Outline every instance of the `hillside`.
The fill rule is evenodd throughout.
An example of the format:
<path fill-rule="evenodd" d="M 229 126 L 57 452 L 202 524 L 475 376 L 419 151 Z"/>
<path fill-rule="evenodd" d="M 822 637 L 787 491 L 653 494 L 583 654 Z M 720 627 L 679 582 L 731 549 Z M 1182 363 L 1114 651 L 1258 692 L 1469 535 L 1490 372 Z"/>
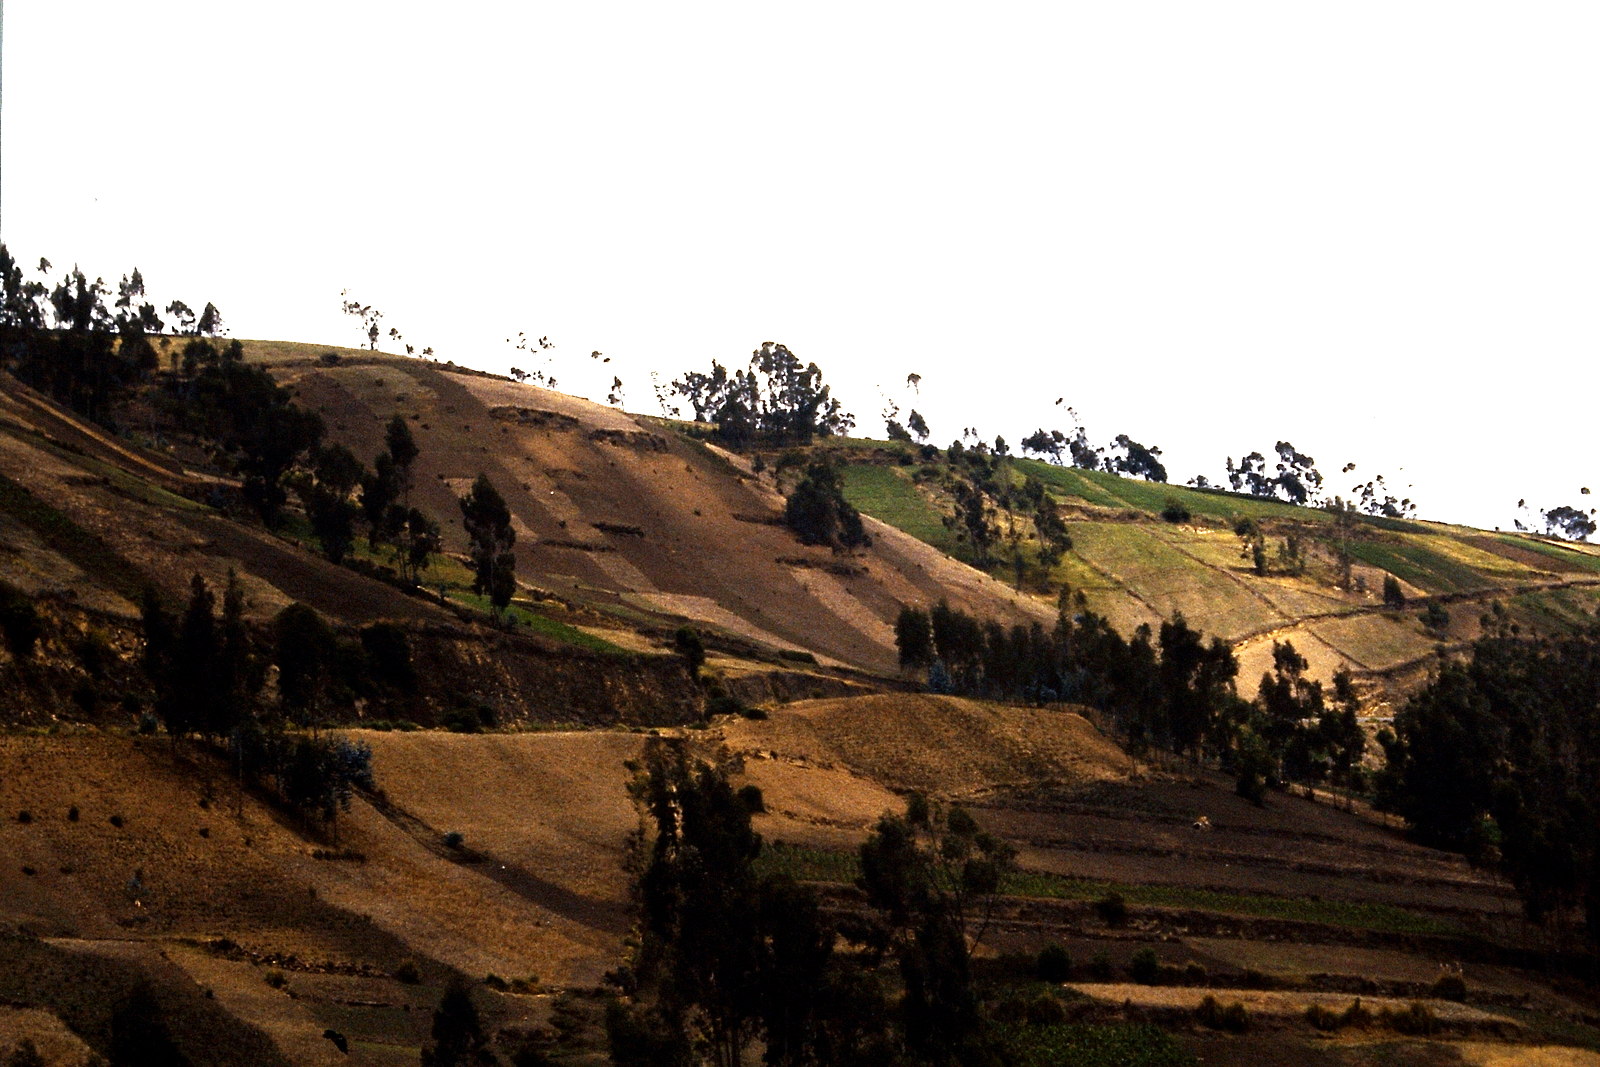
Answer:
<path fill-rule="evenodd" d="M 426 636 L 424 658 L 437 669 L 475 661 L 483 601 L 470 595 L 457 497 L 483 472 L 505 495 L 517 533 L 518 631 L 491 639 L 525 654 L 494 657 L 495 681 L 429 699 L 434 720 L 463 702 L 509 719 L 604 720 L 625 703 L 658 722 L 682 718 L 695 700 L 669 655 L 670 633 L 687 622 L 711 639 L 714 667 L 744 700 L 840 691 L 841 680 L 804 672 L 895 674 L 894 618 L 901 605 L 943 600 L 980 618 L 1051 625 L 1063 588 L 1125 632 L 1176 615 L 1235 646 L 1244 691 L 1269 663 L 1274 641 L 1291 640 L 1322 679 L 1349 668 L 1375 707 L 1391 703 L 1424 678 L 1437 648 L 1471 641 L 1482 614 L 1498 601 L 1525 632 L 1553 632 L 1590 617 L 1600 602 L 1600 550 L 1544 537 L 1364 516 L 1341 528 L 1328 511 L 1009 458 L 1002 479 L 1013 488 L 1035 478 L 1071 536 L 1072 548 L 1048 571 L 1027 560 L 1037 545 L 1029 516 L 995 511 L 1020 540 L 998 544 L 986 570 L 971 568 L 972 548 L 950 523 L 952 468 L 945 455 L 898 442 L 830 441 L 814 446 L 844 463 L 846 495 L 865 513 L 873 545 L 844 554 L 802 545 L 782 525 L 781 455 L 734 456 L 673 424 L 447 364 L 323 346 L 246 341 L 245 360 L 262 363 L 326 424 L 328 437 L 364 460 L 382 450 L 384 425 L 399 413 L 419 445 L 413 503 L 441 524 L 445 551 L 422 577 L 422 597 L 366 576 L 392 561 L 357 542 L 353 569 L 326 563 L 298 510 L 273 534 L 239 515 L 232 476 L 138 403 L 125 412 L 115 437 L 11 381 L 0 392 L 0 577 L 58 607 L 64 642 L 92 630 L 126 650 L 143 585 L 181 603 L 193 573 L 217 588 L 236 570 L 252 617 L 262 621 L 298 600 L 350 629 L 390 620 Z M 1241 519 L 1257 523 L 1268 557 L 1258 574 L 1234 529 Z M 584 675 L 551 666 L 551 656 L 593 663 Z M 1425 626 L 1418 613 L 1436 603 L 1449 622 Z M 1280 558 L 1291 536 L 1301 547 L 1297 564 Z M 1403 608 L 1384 603 L 1386 582 L 1406 599 Z M 1026 560 L 1019 584 L 1013 565 L 1018 546 Z"/>
<path fill-rule="evenodd" d="M 603 1064 L 604 974 L 621 961 L 630 927 L 628 871 L 639 814 L 625 789 L 648 738 L 640 731 L 351 734 L 372 745 L 382 790 L 358 798 L 333 831 L 309 827 L 238 784 L 215 754 L 111 731 L 0 738 L 0 851 L 0 1042 L 0 1049 L 27 1036 L 61 1063 L 82 1064 L 112 1041 L 114 1011 L 144 982 L 167 1028 L 192 1063 L 415 1064 L 441 991 L 453 975 L 469 979 L 489 1030 L 510 1045 L 531 1030 L 553 1035 L 564 1063 Z M 778 706 L 766 720 L 726 719 L 684 734 L 698 753 L 721 760 L 764 795 L 765 865 L 813 881 L 837 909 L 856 909 L 854 851 L 881 814 L 900 809 L 908 785 L 971 801 L 975 815 L 1020 850 L 980 960 L 998 975 L 1017 970 L 1049 943 L 1065 944 L 1074 959 L 1073 1016 L 1117 1032 L 1131 1020 L 1163 1019 L 1209 1062 L 1250 1063 L 1265 1055 L 1318 1055 L 1321 1063 L 1399 1062 L 1479 1048 L 1504 1056 L 1556 1055 L 1580 1064 L 1597 1041 L 1590 995 L 1521 963 L 1525 935 L 1509 885 L 1457 858 L 1412 845 L 1381 820 L 1295 799 L 1254 808 L 1213 775 L 1167 776 L 1131 762 L 1078 716 L 943 697 L 881 695 Z M 1421 1001 L 1446 1030 L 1410 1039 L 1370 1025 L 1335 1043 L 1300 1020 L 1309 1003 L 1343 1010 L 1359 992 L 1373 1012 Z M 1225 1043 L 1186 1022 L 1205 993 L 1245 1001 L 1261 1032 Z M 1465 961 L 1471 997 L 1463 1006 L 1433 991 L 1435 976 Z M 1148 948 L 1176 977 L 1128 985 Z M 1129 918 L 1117 926 L 1096 917 L 1109 892 L 1127 899 Z M 330 1028 L 349 1042 L 344 1055 L 320 1035 Z M 1214 829 L 1198 835 L 1189 824 L 1202 813 Z"/>
<path fill-rule="evenodd" d="M 382 428 L 397 411 L 408 419 L 420 448 L 413 503 L 442 526 L 445 553 L 429 567 L 416 594 L 377 579 L 391 559 L 359 542 L 348 567 L 327 563 L 297 510 L 275 531 L 265 530 L 239 506 L 236 480 L 193 442 L 171 434 L 157 411 L 136 401 L 121 416 L 122 434 L 112 435 L 8 378 L 0 386 L 0 577 L 39 604 L 49 633 L 28 690 L 8 689 L 4 714 L 29 722 L 85 715 L 65 698 L 78 688 L 103 716 L 124 696 L 142 589 L 153 586 L 169 604 L 183 604 L 195 574 L 216 591 L 236 572 L 249 618 L 261 625 L 290 603 L 306 603 L 349 633 L 382 622 L 405 627 L 422 671 L 413 706 L 385 706 L 383 714 L 436 723 L 454 708 L 478 708 L 503 721 L 680 721 L 697 713 L 699 698 L 669 645 L 674 629 L 688 623 L 705 632 L 717 668 L 747 700 L 780 693 L 844 692 L 837 674 L 892 673 L 896 659 L 890 625 L 900 601 L 945 595 L 975 611 L 1012 619 L 1047 618 L 1046 609 L 892 528 L 879 527 L 873 548 L 846 557 L 798 544 L 779 522 L 783 500 L 727 455 L 656 424 L 561 394 L 423 361 L 354 352 L 252 344 L 245 347 L 327 421 L 329 437 L 367 458 L 382 449 Z M 470 594 L 457 496 L 481 472 L 501 489 L 512 508 L 520 586 L 510 632 L 488 627 L 484 601 Z M 97 677 L 80 662 L 85 641 L 119 653 L 96 658 Z"/>
<path fill-rule="evenodd" d="M 1068 588 L 1125 632 L 1182 613 L 1192 626 L 1230 641 L 1239 657 L 1241 686 L 1247 689 L 1270 663 L 1272 642 L 1289 640 L 1311 661 L 1313 674 L 1324 679 L 1344 668 L 1390 700 L 1402 694 L 1424 675 L 1439 646 L 1459 647 L 1479 635 L 1479 618 L 1497 601 L 1523 631 L 1537 633 L 1561 632 L 1592 619 L 1600 604 L 1600 547 L 1520 532 L 1484 531 L 1445 524 L 1354 514 L 1344 529 L 1330 511 L 1222 491 L 1160 484 L 1021 458 L 1008 459 L 1005 477 L 1013 486 L 1037 478 L 1069 530 L 1074 547 L 1046 574 L 1029 562 L 1023 587 L 1043 596 Z M 837 449 L 847 471 L 846 493 L 859 508 L 961 558 L 972 559 L 971 547 L 943 519 L 954 512 L 949 465 L 942 453 L 930 461 L 906 443 L 851 442 Z M 1236 528 L 1242 519 L 1258 524 L 1268 553 L 1265 573 L 1257 573 Z M 1003 545 L 990 573 L 1014 582 L 1011 547 Z M 1430 603 L 1444 607 L 1449 623 L 1430 629 L 1417 617 Z M 1024 532 L 1024 558 L 1036 552 L 1031 521 L 1019 514 L 1011 518 Z M 1289 537 L 1296 538 L 1303 558 L 1291 566 L 1281 555 Z M 1405 602 L 1400 606 L 1384 603 L 1385 582 L 1392 579 Z M 1348 582 L 1338 563 L 1341 548 L 1351 557 Z"/>
<path fill-rule="evenodd" d="M 1078 705 L 1018 706 L 923 692 L 898 673 L 893 626 L 901 607 L 944 600 L 984 621 L 1053 625 L 1066 593 L 1127 631 L 1178 614 L 1238 649 L 1245 694 L 1274 640 L 1293 639 L 1323 678 L 1345 665 L 1364 679 L 1370 713 L 1414 683 L 1440 646 L 1467 641 L 1496 601 L 1523 627 L 1550 633 L 1591 614 L 1600 594 L 1600 557 L 1588 545 L 1367 517 L 1339 528 L 1327 512 L 1014 460 L 995 468 L 1012 489 L 1034 477 L 1074 543 L 1053 567 L 1037 566 L 1034 519 L 1016 513 L 985 574 L 952 523 L 954 463 L 885 442 L 829 441 L 812 448 L 844 461 L 847 492 L 867 514 L 872 545 L 847 553 L 801 546 L 779 518 L 798 457 L 727 454 L 689 428 L 448 365 L 317 346 L 251 342 L 244 347 L 360 458 L 373 457 L 397 413 L 420 447 L 412 502 L 441 523 L 445 547 L 412 590 L 393 577 L 391 551 L 358 541 L 344 565 L 329 563 L 296 506 L 270 532 L 249 514 L 229 466 L 136 398 L 111 434 L 0 378 L 0 578 L 38 609 L 42 631 L 32 654 L 0 656 L 0 1035 L 0 1054 L 25 1035 L 60 1063 L 87 1063 L 116 1039 L 116 1013 L 142 985 L 192 1063 L 416 1063 L 446 983 L 466 978 L 503 1053 L 533 1032 L 565 1063 L 601 1064 L 608 973 L 625 960 L 640 817 L 628 787 L 654 737 L 674 738 L 760 793 L 761 866 L 812 884 L 833 916 L 862 914 L 857 846 L 911 792 L 961 804 L 1017 851 L 976 966 L 1104 1037 L 1168 1027 L 1166 1062 L 1433 1062 L 1541 1055 L 1587 1063 L 1573 1045 L 1600 1048 L 1592 989 L 1561 975 L 1577 962 L 1520 918 L 1518 896 L 1505 876 L 1410 841 L 1382 814 L 1275 792 L 1259 807 L 1214 768 L 1168 756 L 1135 761 Z M 152 735 L 151 684 L 140 664 L 143 589 L 180 607 L 196 573 L 218 591 L 237 574 L 248 624 L 263 630 L 285 605 L 305 602 L 332 622 L 350 666 L 330 736 L 370 745 L 375 778 L 331 824 L 291 810 L 282 783 L 247 784 L 222 747 Z M 517 532 L 517 590 L 505 625 L 471 591 L 457 496 L 482 472 L 504 492 Z M 1309 1006 L 1344 1012 L 1355 993 L 1394 1014 L 1417 1002 L 1443 1031 L 1415 1035 L 1374 1019 L 1335 1039 L 1304 1019 Z M 1262 1030 L 1235 1040 L 1196 1023 L 1207 995 L 1243 1002 Z M 373 632 L 404 635 L 410 665 L 396 674 L 362 651 Z M 1032 963 L 1051 944 L 1071 954 L 1071 986 L 1036 983 Z M 691 676 L 673 640 L 686 623 L 701 632 L 708 654 L 703 684 Z M 1253 519 L 1270 549 L 1265 575 L 1240 556 L 1239 518 Z M 1434 983 L 1466 966 L 1465 1005 Z M 760 710 L 711 716 L 719 691 Z M 1417 618 L 1431 604 L 1450 613 L 1443 631 Z M 1293 534 L 1303 554 L 1292 568 L 1276 552 Z M 261 713 L 283 712 L 272 681 Z M 1385 584 L 1408 602 L 1384 605 Z"/>

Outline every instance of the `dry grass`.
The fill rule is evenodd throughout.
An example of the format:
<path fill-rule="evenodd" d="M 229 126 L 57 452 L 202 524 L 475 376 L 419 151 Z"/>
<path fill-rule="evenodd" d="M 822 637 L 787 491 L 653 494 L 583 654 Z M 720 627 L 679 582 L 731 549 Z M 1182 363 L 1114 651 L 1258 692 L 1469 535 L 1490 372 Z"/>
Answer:
<path fill-rule="evenodd" d="M 1075 983 L 1067 983 L 1069 988 L 1101 1003 L 1130 1004 L 1136 1008 L 1193 1010 L 1209 995 L 1223 1004 L 1242 1003 L 1249 1015 L 1282 1019 L 1302 1016 L 1313 1004 L 1336 1013 L 1348 1008 L 1356 997 L 1347 993 L 1331 993 L 1242 989 L 1211 990 L 1204 988 L 1169 986 L 1152 986 L 1129 983 Z M 1451 1001 L 1429 999 L 1421 1001 L 1441 1023 L 1455 1026 L 1500 1028 L 1510 1032 L 1520 1028 L 1511 1017 Z M 1375 996 L 1361 996 L 1362 1006 L 1375 1015 L 1384 1011 L 1405 1012 L 1414 1000 Z"/>
<path fill-rule="evenodd" d="M 893 790 L 917 790 L 938 796 L 957 797 L 979 795 L 995 790 L 1051 783 L 1070 787 L 1129 775 L 1134 763 L 1081 717 L 1067 712 L 1000 705 L 954 697 L 914 694 L 883 694 L 873 696 L 799 702 L 779 709 L 766 721 L 736 721 L 725 728 L 726 743 L 738 753 L 771 753 L 770 757 L 827 769 L 844 768 Z"/>

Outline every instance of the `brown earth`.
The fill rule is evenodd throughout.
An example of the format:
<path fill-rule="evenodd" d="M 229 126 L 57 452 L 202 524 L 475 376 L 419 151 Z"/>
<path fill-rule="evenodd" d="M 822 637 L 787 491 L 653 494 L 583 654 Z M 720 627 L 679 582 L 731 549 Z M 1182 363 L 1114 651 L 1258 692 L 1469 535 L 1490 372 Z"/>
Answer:
<path fill-rule="evenodd" d="M 0 954 L 0 999 L 27 1012 L 1 1017 L 13 1033 L 43 1033 L 58 1018 L 89 1044 L 102 1048 L 109 1009 L 140 975 L 157 984 L 180 1042 L 209 1042 L 243 1062 L 331 1063 L 319 1035 L 329 1026 L 351 1037 L 353 1063 L 414 1062 L 442 984 L 450 974 L 536 981 L 535 989 L 591 988 L 620 960 L 626 934 L 629 839 L 639 820 L 625 790 L 644 732 L 604 731 L 471 735 L 365 732 L 382 793 L 356 801 L 331 832 L 304 826 L 235 784 L 214 756 L 161 741 L 103 733 L 0 737 L 0 925 L 13 948 Z M 1444 855 L 1415 847 L 1373 817 L 1276 795 L 1264 810 L 1239 802 L 1204 774 L 1137 767 L 1078 716 L 940 697 L 879 695 L 774 706 L 765 721 L 731 718 L 685 733 L 702 752 L 725 759 L 763 790 L 769 812 L 757 820 L 763 836 L 818 848 L 854 849 L 881 813 L 900 810 L 908 788 L 966 801 L 982 824 L 1016 844 L 1024 867 L 1083 878 L 1388 904 L 1462 925 L 1463 936 L 1403 937 L 1307 922 L 1135 905 L 1127 928 L 1107 928 L 1088 901 L 1011 898 L 985 953 L 1031 954 L 1051 940 L 1065 942 L 1079 964 L 1104 951 L 1120 974 L 1138 948 L 1152 945 L 1174 967 L 1194 958 L 1227 993 L 1268 987 L 1301 994 L 1415 996 L 1443 966 L 1465 962 L 1470 1008 L 1496 1014 L 1509 1005 L 1572 1021 L 1597 1011 L 1594 1003 L 1517 966 L 1505 887 Z M 550 998 L 479 988 L 492 1027 L 529 1026 L 547 1017 Z M 1508 947 L 1475 960 L 1466 932 Z M 101 992 L 85 1001 L 72 970 L 87 968 Z M 398 980 L 407 961 L 416 961 L 419 985 Z M 1212 832 L 1189 827 L 1197 813 L 1210 816 Z"/>

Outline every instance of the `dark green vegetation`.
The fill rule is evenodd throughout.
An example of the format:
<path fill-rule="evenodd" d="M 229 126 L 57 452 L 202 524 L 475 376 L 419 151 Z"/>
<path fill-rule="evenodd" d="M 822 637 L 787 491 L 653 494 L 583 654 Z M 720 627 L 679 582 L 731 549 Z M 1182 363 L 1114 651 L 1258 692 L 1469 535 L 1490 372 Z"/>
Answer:
<path fill-rule="evenodd" d="M 1521 894 L 1529 917 L 1563 926 L 1580 919 L 1591 943 L 1600 944 L 1600 812 L 1596 808 L 1594 783 L 1600 770 L 1600 624 L 1579 635 L 1528 641 L 1513 632 L 1502 611 L 1485 620 L 1488 633 L 1473 644 L 1468 660 L 1447 660 L 1427 686 L 1412 697 L 1396 717 L 1393 731 L 1380 734 L 1387 761 L 1379 780 L 1380 801 L 1406 818 L 1420 839 L 1473 854 L 1506 870 Z"/>
<path fill-rule="evenodd" d="M 748 369 L 737 369 L 730 375 L 725 367 L 713 360 L 710 372 L 688 372 L 672 383 L 672 389 L 689 402 L 697 422 L 714 424 L 713 436 L 730 446 L 805 444 L 815 437 L 843 436 L 854 426 L 854 419 L 831 394 L 816 363 L 804 365 L 783 345 L 768 341 L 752 354 Z"/>
<path fill-rule="evenodd" d="M 1171 1056 L 1176 1048 L 1151 1036 L 1082 1026 L 1068 1034 L 1050 1029 L 1061 1015 L 996 1023 L 997 1003 L 1011 994 L 978 981 L 971 952 L 983 938 L 1013 857 L 1011 847 L 981 829 L 963 809 L 912 796 L 903 815 L 884 815 L 853 860 L 870 912 L 835 918 L 824 914 L 813 892 L 762 858 L 769 852 L 749 821 L 761 805 L 759 793 L 732 788 L 722 770 L 690 757 L 681 741 L 650 744 L 633 787 L 645 821 L 645 858 L 636 886 L 643 933 L 628 966 L 612 976 L 623 996 L 607 1015 L 612 1057 L 620 1065 L 712 1063 L 736 1067 L 758 1041 L 766 1064 L 988 1065 L 1041 1055 L 1065 1041 L 1110 1050 L 1139 1047 Z M 1160 1057 L 1136 1062 L 1185 1062 Z"/>
<path fill-rule="evenodd" d="M 828 546 L 840 550 L 870 545 L 870 539 L 864 530 L 859 513 L 843 496 L 839 474 L 830 463 L 810 463 L 801 479 L 787 497 L 784 519 L 803 544 Z"/>
<path fill-rule="evenodd" d="M 270 636 L 254 634 L 243 622 L 243 594 L 231 575 L 219 620 L 215 613 L 215 597 L 197 574 L 182 617 L 169 613 L 153 590 L 146 592 L 143 609 L 144 670 L 153 694 L 152 713 L 176 743 L 193 734 L 225 754 L 238 775 L 270 782 L 278 797 L 299 814 L 333 824 L 340 810 L 348 810 L 355 789 L 373 787 L 370 749 L 363 744 L 320 734 L 332 704 L 353 700 L 353 686 L 371 694 L 386 686 L 403 686 L 413 673 L 403 634 L 390 627 L 369 627 L 359 643 L 341 644 L 322 617 L 305 605 L 292 604 L 277 615 Z M 276 705 L 266 703 L 262 696 L 269 664 L 278 667 Z"/>
<path fill-rule="evenodd" d="M 1268 893 L 1234 893 L 1188 886 L 1115 882 L 1067 877 L 1038 871 L 1009 870 L 999 879 L 998 892 L 1009 897 L 1091 902 L 1120 901 L 1123 907 L 1121 922 L 1107 919 L 1107 926 L 1126 925 L 1126 905 L 1180 909 L 1308 923 L 1393 934 L 1449 935 L 1458 932 L 1456 926 L 1437 918 L 1390 905 L 1281 896 Z M 779 842 L 763 850 L 756 866 L 760 871 L 789 876 L 799 881 L 853 885 L 860 876 L 860 857 L 850 852 L 811 849 Z"/>
<path fill-rule="evenodd" d="M 1187 1051 L 1167 1032 L 1151 1024 L 1124 1024 L 1102 1025 L 1058 1023 L 1032 1026 L 1012 1023 L 1003 1025 L 1002 1033 L 1018 1067 L 1056 1067 L 1061 1064 L 1072 1064 L 1084 1067 L 1186 1067 L 1197 1062 L 1195 1056 Z"/>
<path fill-rule="evenodd" d="M 497 616 L 508 607 L 516 588 L 514 555 L 515 533 L 511 525 L 511 516 L 504 500 L 486 476 L 480 473 L 467 494 L 460 501 L 463 523 L 469 538 L 473 577 L 472 593 L 487 596 Z"/>
<path fill-rule="evenodd" d="M 895 628 L 902 666 L 926 672 L 930 690 L 1024 703 L 1089 705 L 1103 712 L 1135 753 L 1157 748 L 1193 758 L 1206 758 L 1237 777 L 1240 794 L 1259 803 L 1271 785 L 1328 783 L 1347 788 L 1360 787 L 1365 738 L 1356 718 L 1357 701 L 1348 673 L 1334 676 L 1335 701 L 1326 702 L 1322 684 L 1307 677 L 1308 664 L 1289 642 L 1273 643 L 1273 669 L 1261 677 L 1254 701 L 1245 702 L 1236 693 L 1237 660 L 1228 645 L 1215 637 L 1208 642 L 1179 615 L 1161 625 L 1158 633 L 1143 625 L 1127 640 L 1093 611 L 1060 612 L 1053 630 L 982 622 L 941 602 L 930 612 L 903 607 Z"/>
<path fill-rule="evenodd" d="M 825 922 L 812 895 L 787 878 L 756 873 L 762 842 L 749 823 L 760 797 L 735 791 L 720 770 L 690 758 L 681 744 L 651 744 L 634 788 L 645 817 L 648 856 L 636 885 L 643 934 L 628 966 L 614 976 L 624 998 L 616 1004 L 607 1019 L 613 1062 L 626 1067 L 699 1063 L 695 1048 L 706 1048 L 711 1063 L 737 1067 L 747 1046 L 759 1037 L 766 1045 L 765 1063 L 785 1064 L 882 1062 L 889 1045 L 882 990 L 868 977 L 857 974 L 834 951 L 836 932 Z"/>

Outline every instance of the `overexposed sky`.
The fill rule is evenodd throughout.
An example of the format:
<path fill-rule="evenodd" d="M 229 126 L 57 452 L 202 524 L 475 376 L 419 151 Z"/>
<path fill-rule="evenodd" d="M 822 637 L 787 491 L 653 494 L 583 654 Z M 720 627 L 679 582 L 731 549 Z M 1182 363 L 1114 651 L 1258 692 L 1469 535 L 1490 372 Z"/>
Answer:
<path fill-rule="evenodd" d="M 1369 3 L 702 4 L 590 3 L 469 4 L 9 0 L 4 6 L 2 235 L 15 256 L 115 278 L 137 264 L 156 298 L 218 303 L 233 335 L 359 345 L 359 325 L 339 313 L 341 288 L 375 306 L 420 349 L 488 370 L 535 366 L 503 341 L 521 331 L 550 337 L 559 385 L 599 399 L 616 371 L 632 410 L 656 412 L 648 374 L 741 365 L 769 339 L 818 364 L 866 433 L 882 436 L 882 391 L 923 412 L 941 446 L 970 426 L 1015 443 L 1035 427 L 1068 429 L 1071 404 L 1097 442 L 1121 433 L 1162 448 L 1172 479 L 1221 478 L 1224 459 L 1286 439 L 1314 456 L 1336 492 L 1349 489 L 1344 462 L 1410 491 L 1426 517 L 1510 527 L 1516 503 L 1588 505 L 1578 488 L 1600 480 L 1593 439 L 1600 333 L 1600 9 L 1591 4 Z"/>

